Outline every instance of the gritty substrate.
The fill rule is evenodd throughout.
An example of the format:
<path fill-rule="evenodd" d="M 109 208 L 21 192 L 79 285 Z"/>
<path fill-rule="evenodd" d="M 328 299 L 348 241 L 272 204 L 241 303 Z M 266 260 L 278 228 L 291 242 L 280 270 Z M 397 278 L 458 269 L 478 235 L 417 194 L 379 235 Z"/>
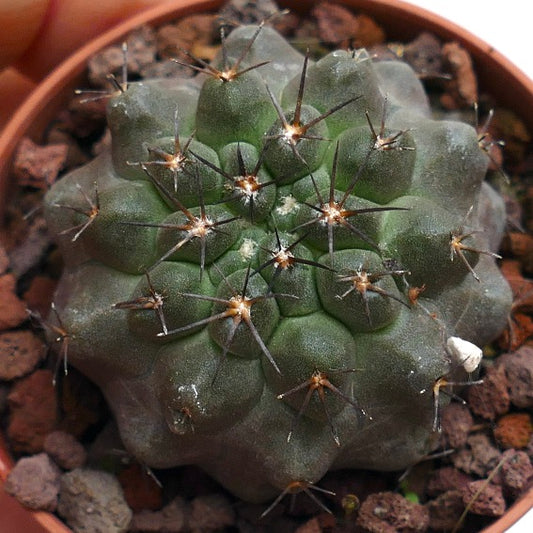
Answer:
<path fill-rule="evenodd" d="M 266 507 L 239 502 L 194 466 L 152 473 L 127 456 L 99 392 L 77 372 L 58 373 L 43 340 L 42 329 L 61 266 L 38 209 L 43 191 L 64 173 L 88 161 L 109 141 L 105 128 L 105 100 L 83 103 L 83 96 L 74 98 L 52 126 L 43 146 L 24 139 L 19 148 L 13 176 L 18 185 L 15 201 L 10 202 L 7 224 L 1 231 L 0 262 L 0 409 L 3 427 L 18 460 L 4 487 L 28 507 L 58 512 L 75 531 L 206 531 L 303 532 L 336 531 L 405 532 L 450 531 L 462 524 L 463 531 L 478 531 L 498 517 L 532 485 L 533 344 L 529 344 L 533 326 L 533 286 L 527 277 L 533 273 L 532 160 L 529 132 L 511 112 L 497 109 L 489 130 L 494 139 L 506 141 L 506 150 L 488 144 L 493 162 L 492 179 L 501 183 L 502 163 L 510 180 L 507 190 L 509 229 L 503 245 L 502 269 L 516 296 L 508 329 L 497 343 L 487 348 L 481 373 L 484 383 L 464 390 L 465 404 L 455 401 L 441 412 L 440 456 L 415 465 L 409 472 L 383 474 L 364 471 L 341 471 L 327 474 L 319 486 L 336 494 L 319 496 L 331 515 L 302 493 L 291 502 L 289 497 L 262 519 L 258 519 Z M 381 58 L 396 55 L 411 63 L 431 90 L 436 104 L 472 119 L 471 106 L 476 100 L 486 112 L 493 105 L 489 97 L 479 94 L 469 54 L 456 43 L 443 43 L 428 33 L 407 44 L 389 43 L 377 22 L 333 4 L 319 3 L 304 20 L 292 14 L 272 19 L 278 30 L 296 40 L 322 49 L 365 46 Z M 130 77 L 190 75 L 191 71 L 171 61 L 181 47 L 209 61 L 218 50 L 216 15 L 202 14 L 157 29 L 143 28 L 128 37 Z M 219 14 L 226 20 L 250 22 L 261 20 L 277 8 L 271 1 L 249 2 L 234 0 Z M 121 73 L 122 57 L 120 45 L 106 50 L 92 60 L 88 76 L 95 88 L 103 87 L 109 72 Z"/>

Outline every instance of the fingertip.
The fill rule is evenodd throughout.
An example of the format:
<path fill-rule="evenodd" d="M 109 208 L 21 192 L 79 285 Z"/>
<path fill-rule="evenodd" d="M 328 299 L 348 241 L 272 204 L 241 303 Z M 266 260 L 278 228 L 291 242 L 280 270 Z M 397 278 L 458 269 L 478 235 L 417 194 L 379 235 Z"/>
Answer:
<path fill-rule="evenodd" d="M 5 68 L 0 74 L 0 93 L 2 97 L 0 108 L 0 132 L 11 118 L 15 109 L 20 105 L 33 89 L 35 85 L 31 80 L 12 68 Z"/>
<path fill-rule="evenodd" d="M 37 37 L 16 63 L 16 67 L 26 75 L 35 80 L 43 79 L 55 66 L 81 46 L 90 40 L 123 20 L 127 17 L 168 0 L 101 0 L 97 2 L 84 0 L 50 0 L 51 6 Z M 49 15 L 53 10 L 53 16 Z"/>
<path fill-rule="evenodd" d="M 39 30 L 43 24 L 50 0 L 10 0 L 8 1 L 0 1 L 0 19 L 2 22 L 2 27 L 0 33 L 0 69 L 9 65 L 13 62 L 25 52 L 34 40 L 38 34 Z"/>

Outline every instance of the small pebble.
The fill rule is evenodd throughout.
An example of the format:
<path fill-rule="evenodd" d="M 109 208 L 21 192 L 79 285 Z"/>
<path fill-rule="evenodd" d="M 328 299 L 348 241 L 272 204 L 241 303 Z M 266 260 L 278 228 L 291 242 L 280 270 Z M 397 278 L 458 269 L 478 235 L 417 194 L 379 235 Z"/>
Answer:
<path fill-rule="evenodd" d="M 23 323 L 28 317 L 25 304 L 16 294 L 16 282 L 15 277 L 11 274 L 5 274 L 0 277 L 0 331 L 17 327 Z"/>
<path fill-rule="evenodd" d="M 0 242 L 0 275 L 4 274 L 7 270 L 9 267 L 9 258 L 5 249 Z"/>
<path fill-rule="evenodd" d="M 518 350 L 529 338 L 533 336 L 533 320 L 530 315 L 521 312 L 517 309 L 512 311 L 512 316 L 510 320 L 508 328 L 504 331 L 499 340 L 500 347 L 505 350 Z"/>
<path fill-rule="evenodd" d="M 43 451 L 44 437 L 56 428 L 58 417 L 58 407 L 55 388 L 52 383 L 53 372 L 43 369 L 39 369 L 16 382 L 13 386 L 8 397 L 10 412 L 7 433 L 14 451 L 18 453 L 36 453 Z"/>
<path fill-rule="evenodd" d="M 219 12 L 218 18 L 223 21 L 230 21 L 242 24 L 256 24 L 261 23 L 264 19 L 269 17 L 278 12 L 278 7 L 274 0 L 257 0 L 253 1 L 247 0 L 228 0 Z"/>
<path fill-rule="evenodd" d="M 475 474 L 481 477 L 488 475 L 501 458 L 501 454 L 497 448 L 492 444 L 488 436 L 483 433 L 476 433 L 469 436 L 467 440 L 467 447 L 460 450 L 455 454 L 450 457 L 455 467 L 469 474 Z"/>
<path fill-rule="evenodd" d="M 317 22 L 319 37 L 322 42 L 338 45 L 341 49 L 350 47 L 357 48 L 368 47 L 382 43 L 385 39 L 384 31 L 369 17 L 365 15 L 354 15 L 351 11 L 344 7 L 330 2 L 321 2 L 310 12 Z"/>
<path fill-rule="evenodd" d="M 524 451 L 527 453 L 533 464 L 533 435 Z"/>
<path fill-rule="evenodd" d="M 167 78 L 186 77 L 190 77 L 192 73 L 192 69 L 168 59 L 163 59 L 165 60 L 158 61 L 146 66 L 142 68 L 141 75 L 145 78 Z"/>
<path fill-rule="evenodd" d="M 425 532 L 429 524 L 429 512 L 427 508 L 419 504 L 411 502 L 406 499 L 400 494 L 391 492 L 381 492 L 372 494 L 364 500 L 361 506 L 356 523 L 359 527 L 368 532 L 377 533 L 396 533 L 399 531 L 406 533 Z"/>
<path fill-rule="evenodd" d="M 60 126 L 59 124 L 52 128 L 48 134 L 48 142 L 51 144 L 65 144 L 68 148 L 67 154 L 63 168 L 63 172 L 71 170 L 84 164 L 89 162 L 90 158 L 85 154 L 76 141 L 71 133 L 69 133 L 68 129 L 73 129 L 77 126 L 73 125 L 66 126 L 62 123 Z M 69 109 L 63 113 L 69 117 L 69 122 L 74 122 L 73 118 L 71 118 L 73 114 Z M 105 122 L 101 122 L 99 130 L 102 132 Z M 87 125 L 84 132 L 81 127 L 81 134 L 90 129 Z"/>
<path fill-rule="evenodd" d="M 403 47 L 403 53 L 402 58 L 414 69 L 417 74 L 423 78 L 438 77 L 442 75 L 443 65 L 442 67 L 443 57 L 442 59 L 441 43 L 434 34 L 423 32 L 416 38 Z"/>
<path fill-rule="evenodd" d="M 94 136 L 101 132 L 106 123 L 106 111 L 108 100 L 107 98 L 91 98 L 91 93 L 85 94 L 82 89 L 79 94 L 73 97 L 69 103 L 68 110 L 60 115 L 61 121 L 57 128 L 51 130 L 49 137 L 56 138 L 60 138 L 61 134 L 68 134 L 67 139 L 74 140 L 78 138 L 84 139 L 90 136 Z"/>
<path fill-rule="evenodd" d="M 118 82 L 122 84 L 122 68 L 124 64 L 124 53 L 121 43 L 120 45 L 112 46 L 106 48 L 101 52 L 92 57 L 88 65 L 88 75 L 90 83 L 94 86 L 106 89 L 110 86 L 108 79 L 109 74 L 113 74 Z M 154 61 L 156 52 L 156 46 L 155 31 L 147 26 L 143 27 L 129 34 L 126 42 L 127 46 L 127 50 L 126 54 L 128 75 L 138 75 L 141 69 Z M 91 96 L 89 91 L 87 97 Z"/>
<path fill-rule="evenodd" d="M 187 516 L 188 510 L 184 499 L 178 496 L 159 511 L 153 511 L 145 510 L 134 513 L 129 529 L 131 533 L 139 532 L 146 533 L 157 533 L 161 532 L 170 533 L 179 533 L 187 530 Z"/>
<path fill-rule="evenodd" d="M 452 80 L 445 83 L 446 88 L 446 92 L 441 98 L 442 105 L 448 109 L 471 108 L 478 99 L 477 79 L 473 69 L 472 60 L 468 51 L 463 48 L 458 42 L 451 42 L 445 44 L 442 48 L 442 52 L 444 68 L 452 74 Z"/>
<path fill-rule="evenodd" d="M 498 358 L 497 365 L 504 368 L 509 384 L 509 393 L 511 401 L 518 408 L 533 408 L 533 347 L 528 345 L 523 345 L 517 352 L 504 354 Z"/>
<path fill-rule="evenodd" d="M 511 166 L 519 165 L 523 164 L 526 157 L 529 153 L 532 136 L 523 120 L 517 116 L 514 111 L 497 106 L 494 111 L 494 116 L 489 129 L 491 135 L 495 138 L 505 142 L 505 159 L 507 164 Z M 531 263 L 524 265 L 525 271 L 531 273 Z"/>
<path fill-rule="evenodd" d="M 59 403 L 62 416 L 58 427 L 79 438 L 93 425 L 99 422 L 105 415 L 104 403 L 101 391 L 87 378 L 74 368 L 68 368 L 68 377 L 61 381 Z"/>
<path fill-rule="evenodd" d="M 148 473 L 147 469 L 142 467 L 139 463 L 135 462 L 125 467 L 117 476 L 122 487 L 125 498 L 129 506 L 133 511 L 148 510 L 159 510 L 162 506 L 162 491 L 161 487 L 152 476 Z"/>
<path fill-rule="evenodd" d="M 533 431 L 533 427 L 530 415 L 527 413 L 512 413 L 503 416 L 498 420 L 494 429 L 494 436 L 498 443 L 505 449 L 514 448 L 518 449 L 527 447 Z"/>
<path fill-rule="evenodd" d="M 46 348 L 42 341 L 29 330 L 18 330 L 8 332 L 0 333 L 0 379 L 9 381 L 24 376 L 33 370 L 44 356 L 46 352 Z"/>
<path fill-rule="evenodd" d="M 47 276 L 37 275 L 31 281 L 29 287 L 23 295 L 23 298 L 26 303 L 28 308 L 37 313 L 42 317 L 46 317 L 50 309 L 55 289 L 57 285 L 57 281 Z"/>
<path fill-rule="evenodd" d="M 60 171 L 64 167 L 69 147 L 65 144 L 53 144 L 44 146 L 40 146 L 34 143 L 31 139 L 24 137 L 20 142 L 15 157 L 13 171 L 15 177 L 19 185 L 24 186 L 29 186 L 45 190 L 54 183 Z"/>
<path fill-rule="evenodd" d="M 468 435 L 473 425 L 473 419 L 467 406 L 461 404 L 456 402 L 451 402 L 441 411 L 441 422 L 442 434 L 448 447 L 455 449 L 460 448 L 466 444 Z"/>
<path fill-rule="evenodd" d="M 509 450 L 505 451 L 502 458 L 509 458 L 501 467 L 501 472 L 502 482 L 505 488 L 509 489 L 515 496 L 519 496 L 522 490 L 526 488 L 533 475 L 533 468 L 529 456 L 523 451 Z"/>
<path fill-rule="evenodd" d="M 427 491 L 430 496 L 435 496 L 444 492 L 460 490 L 460 489 L 473 480 L 472 477 L 457 469 L 451 466 L 443 466 L 445 467 L 439 468 L 432 473 L 427 485 Z"/>
<path fill-rule="evenodd" d="M 323 530 L 317 517 L 314 517 L 303 524 L 296 529 L 294 533 L 322 533 Z"/>
<path fill-rule="evenodd" d="M 451 531 L 458 522 L 464 509 L 462 494 L 460 490 L 450 490 L 441 494 L 436 498 L 429 501 L 426 505 L 429 512 L 429 526 L 431 530 L 440 531 Z"/>
<path fill-rule="evenodd" d="M 510 231 L 505 238 L 505 246 L 512 255 L 520 259 L 528 258 L 529 256 L 533 254 L 533 236 L 530 234 L 517 231 Z"/>
<path fill-rule="evenodd" d="M 197 14 L 182 19 L 174 24 L 170 24 L 164 25 L 157 30 L 156 39 L 156 43 L 158 54 L 163 58 L 170 59 L 174 58 L 187 62 L 186 58 L 184 59 L 182 49 L 192 53 L 193 47 L 199 45 L 208 46 L 213 44 L 215 33 L 215 15 Z"/>
<path fill-rule="evenodd" d="M 235 524 L 235 512 L 231 503 L 226 497 L 220 494 L 213 494 L 194 498 L 191 504 L 191 511 L 189 519 L 189 529 L 193 532 L 201 533 L 205 532 L 218 530 Z"/>
<path fill-rule="evenodd" d="M 24 240 L 10 251 L 11 272 L 18 278 L 31 271 L 37 267 L 49 249 L 52 242 L 43 216 L 34 214 L 28 221 Z"/>
<path fill-rule="evenodd" d="M 59 492 L 61 471 L 44 452 L 36 455 L 18 460 L 6 479 L 4 489 L 18 500 L 23 505 L 32 509 L 39 510 L 43 510 L 52 512 L 56 510 L 58 494 Z"/>
<path fill-rule="evenodd" d="M 72 435 L 64 431 L 58 430 L 50 433 L 45 437 L 43 447 L 44 451 L 51 457 L 58 466 L 65 470 L 72 470 L 81 467 L 85 464 L 87 458 L 87 454 L 81 443 Z"/>
<path fill-rule="evenodd" d="M 131 520 L 132 514 L 124 499 L 120 485 L 115 477 L 106 472 L 95 470 L 78 468 L 62 475 L 61 480 L 58 506 L 57 511 L 75 533 L 88 532 L 122 533 L 127 531 Z"/>
<path fill-rule="evenodd" d="M 493 517 L 500 516 L 505 512 L 506 506 L 502 491 L 502 487 L 498 485 L 494 485 L 490 483 L 486 484 L 486 480 L 478 480 L 470 483 L 462 489 L 462 494 L 463 504 L 469 507 L 469 512 L 480 515 Z M 474 496 L 480 491 L 475 500 Z"/>
<path fill-rule="evenodd" d="M 502 367 L 490 367 L 483 377 L 483 383 L 469 388 L 467 394 L 467 402 L 472 412 L 488 420 L 494 420 L 509 410 L 510 404 L 510 399 L 508 391 L 509 383 Z"/>

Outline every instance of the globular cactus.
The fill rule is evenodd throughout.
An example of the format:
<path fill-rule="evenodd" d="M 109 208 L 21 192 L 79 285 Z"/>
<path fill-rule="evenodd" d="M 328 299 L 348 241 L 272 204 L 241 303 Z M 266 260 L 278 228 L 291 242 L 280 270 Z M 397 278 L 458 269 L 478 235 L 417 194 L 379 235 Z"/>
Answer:
<path fill-rule="evenodd" d="M 413 71 L 403 62 L 374 62 L 365 51 L 335 51 L 315 62 L 293 49 L 284 38 L 268 27 L 246 26 L 232 31 L 215 65 L 203 65 L 195 78 L 132 82 L 109 100 L 108 121 L 112 136 L 112 149 L 59 181 L 46 196 L 46 215 L 51 232 L 56 236 L 66 265 L 54 300 L 68 343 L 68 361 L 100 385 L 116 418 L 125 447 L 144 464 L 158 468 L 197 463 L 239 497 L 261 502 L 284 490 L 290 492 L 312 488 L 328 470 L 343 468 L 399 470 L 421 459 L 434 445 L 439 405 L 447 399 L 438 391 L 452 382 L 469 380 L 459 356 L 465 340 L 482 347 L 504 328 L 512 296 L 494 260 L 504 224 L 503 200 L 484 181 L 488 160 L 473 127 L 457 121 L 433 120 L 425 92 Z"/>

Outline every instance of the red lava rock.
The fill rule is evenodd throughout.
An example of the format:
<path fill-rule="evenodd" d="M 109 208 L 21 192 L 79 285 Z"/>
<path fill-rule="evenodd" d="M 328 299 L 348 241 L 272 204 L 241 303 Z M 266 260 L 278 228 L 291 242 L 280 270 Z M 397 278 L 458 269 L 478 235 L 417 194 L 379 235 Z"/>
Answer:
<path fill-rule="evenodd" d="M 427 493 L 432 497 L 445 492 L 459 490 L 474 479 L 463 472 L 451 466 L 445 466 L 434 471 L 428 482 L 427 489 Z"/>
<path fill-rule="evenodd" d="M 93 86 L 110 89 L 110 94 L 113 92 L 108 79 L 109 74 L 113 74 L 119 83 L 122 83 L 122 69 L 124 62 L 124 52 L 121 44 L 107 47 L 99 53 L 95 55 L 89 60 L 88 67 L 88 76 L 89 80 Z M 133 75 L 138 75 L 143 67 L 154 62 L 156 51 L 156 46 L 155 31 L 147 26 L 144 26 L 129 34 L 126 41 L 127 47 L 127 51 L 126 55 L 128 74 Z M 91 97 L 90 91 L 86 97 Z"/>
<path fill-rule="evenodd" d="M 489 368 L 483 378 L 483 383 L 469 388 L 467 392 L 467 398 L 468 404 L 472 412 L 488 420 L 494 420 L 499 416 L 507 412 L 510 406 L 510 399 L 508 391 L 509 384 L 503 366 Z"/>
<path fill-rule="evenodd" d="M 210 494 L 212 495 L 201 496 L 194 498 L 191 503 L 191 511 L 189 519 L 189 529 L 194 532 L 202 532 L 216 530 L 235 525 L 235 513 L 230 501 L 224 496 L 220 494 Z"/>
<path fill-rule="evenodd" d="M 246 24 L 258 24 L 267 19 L 267 23 L 272 26 L 285 37 L 290 36 L 301 23 L 300 17 L 295 12 L 283 12 L 283 16 L 275 16 L 281 14 L 280 10 L 277 4 L 274 0 L 256 0 L 252 2 L 248 0 L 228 0 L 219 12 L 217 18 L 219 22 L 232 21 L 233 23 Z"/>
<path fill-rule="evenodd" d="M 533 408 L 533 346 L 524 345 L 517 352 L 504 354 L 497 359 L 497 365 L 504 368 L 509 384 L 509 393 L 511 401 L 518 408 Z"/>
<path fill-rule="evenodd" d="M 455 467 L 467 473 L 472 473 L 482 477 L 488 475 L 492 469 L 496 466 L 501 457 L 499 450 L 492 444 L 488 436 L 482 433 L 470 435 L 467 440 L 467 447 L 460 450 L 455 454 L 450 457 Z"/>
<path fill-rule="evenodd" d="M 61 471 L 50 459 L 46 454 L 42 453 L 34 456 L 19 459 L 9 474 L 4 485 L 4 489 L 18 500 L 23 505 L 32 509 L 54 512 L 57 506 L 57 501 L 60 485 L 60 481 Z"/>
<path fill-rule="evenodd" d="M 52 384 L 53 373 L 48 370 L 38 370 L 14 384 L 8 396 L 10 411 L 7 433 L 14 451 L 18 453 L 35 453 L 42 452 L 45 436 L 56 428 L 58 414 L 56 392 Z"/>
<path fill-rule="evenodd" d="M 504 276 L 509 284 L 515 296 L 531 290 L 532 291 L 531 298 L 531 302 L 533 306 L 533 284 L 522 275 L 522 266 L 520 261 L 516 259 L 510 259 L 506 258 L 501 261 L 500 268 L 501 272 Z M 502 245 L 505 246 L 509 246 L 510 242 L 506 240 L 508 235 L 512 235 L 514 233 L 509 231 Z M 521 212 L 515 217 L 519 220 L 523 217 Z"/>
<path fill-rule="evenodd" d="M 104 471 L 85 468 L 78 468 L 63 474 L 60 480 L 60 490 L 57 510 L 59 515 L 63 517 L 69 527 L 75 532 L 109 532 L 117 533 L 126 532 L 132 516 L 131 512 L 124 499 L 120 485 L 114 476 Z"/>
<path fill-rule="evenodd" d="M 493 517 L 500 516 L 505 512 L 506 504 L 503 495 L 501 486 L 488 483 L 484 480 L 479 480 L 469 483 L 462 491 L 463 504 L 469 507 L 469 512 L 480 515 Z M 475 500 L 474 496 L 480 491 Z"/>
<path fill-rule="evenodd" d="M 16 282 L 15 277 L 11 274 L 5 274 L 0 277 L 0 331 L 16 327 L 23 323 L 28 317 L 25 305 L 23 301 L 19 299 L 16 293 Z"/>
<path fill-rule="evenodd" d="M 531 274 L 533 271 L 533 235 L 527 233 L 523 233 L 519 231 L 512 231 L 506 236 L 504 244 L 506 249 L 515 257 L 519 259 L 524 272 Z"/>
<path fill-rule="evenodd" d="M 429 512 L 429 526 L 431 530 L 440 531 L 451 531 L 458 522 L 464 509 L 462 494 L 460 490 L 450 490 L 443 493 L 436 498 L 428 502 L 426 506 Z"/>
<path fill-rule="evenodd" d="M 28 222 L 24 238 L 19 244 L 10 251 L 11 271 L 18 279 L 23 275 L 37 266 L 50 247 L 51 240 L 44 217 L 34 215 Z"/>
<path fill-rule="evenodd" d="M 489 129 L 492 136 L 505 142 L 505 153 L 507 165 L 519 165 L 523 163 L 525 158 L 528 153 L 529 147 L 532 137 L 525 123 L 512 111 L 499 106 L 494 111 L 494 116 Z"/>
<path fill-rule="evenodd" d="M 533 463 L 533 435 L 524 451 L 527 453 Z"/>
<path fill-rule="evenodd" d="M 59 403 L 62 416 L 57 429 L 61 429 L 73 435 L 79 439 L 89 427 L 99 421 L 104 413 L 102 395 L 98 388 L 78 371 L 73 368 L 69 368 L 68 375 L 61 381 L 61 395 L 59 399 Z"/>
<path fill-rule="evenodd" d="M 50 433 L 45 437 L 43 447 L 44 451 L 51 457 L 58 466 L 65 470 L 70 470 L 81 467 L 85 464 L 87 458 L 87 454 L 82 444 L 73 436 L 66 432 L 58 430 Z"/>
<path fill-rule="evenodd" d="M 0 243 L 0 275 L 4 274 L 7 270 L 9 266 L 9 258 L 3 246 Z"/>
<path fill-rule="evenodd" d="M 79 94 L 71 99 L 68 106 L 68 110 L 62 113 L 59 118 L 60 122 L 59 126 L 51 131 L 48 137 L 51 141 L 56 141 L 63 137 L 70 146 L 70 142 L 75 141 L 74 137 L 83 139 L 95 134 L 102 130 L 106 123 L 106 116 L 107 98 L 95 98 L 90 92 L 86 93 L 82 90 Z M 65 132 L 68 132 L 68 137 L 65 137 Z"/>
<path fill-rule="evenodd" d="M 148 510 L 154 511 L 160 509 L 163 503 L 162 498 L 162 490 L 153 477 L 149 475 L 146 469 L 137 463 L 133 463 L 121 471 L 117 476 L 123 490 L 125 499 L 129 506 L 133 511 Z"/>
<path fill-rule="evenodd" d="M 186 530 L 188 511 L 184 498 L 177 497 L 159 511 L 153 511 L 145 510 L 133 514 L 133 517 L 128 529 L 130 533 L 138 532 L 147 533 L 157 533 L 161 532 L 170 533 L 179 533 Z"/>
<path fill-rule="evenodd" d="M 441 422 L 442 434 L 448 447 L 456 449 L 465 445 L 467 440 L 468 435 L 473 425 L 473 419 L 467 406 L 458 403 L 452 402 L 442 409 L 441 416 Z"/>
<path fill-rule="evenodd" d="M 527 446 L 533 432 L 533 427 L 530 415 L 527 413 L 512 413 L 502 416 L 497 422 L 494 432 L 494 437 L 502 447 L 506 449 L 513 448 L 521 449 Z"/>
<path fill-rule="evenodd" d="M 15 157 L 13 171 L 15 177 L 21 186 L 29 186 L 45 190 L 54 183 L 59 173 L 64 166 L 67 156 L 68 146 L 64 144 L 60 144 L 41 146 L 34 143 L 31 139 L 24 137 L 20 142 Z"/>
<path fill-rule="evenodd" d="M 45 354 L 45 344 L 29 330 L 18 330 L 15 331 L 0 333 L 0 379 L 7 381 L 24 376 L 33 370 Z"/>
<path fill-rule="evenodd" d="M 501 474 L 502 482 L 505 488 L 510 490 L 517 497 L 523 489 L 527 487 L 529 481 L 533 475 L 533 468 L 529 456 L 523 451 L 517 451 L 513 449 L 505 451 L 502 458 L 509 459 L 501 466 Z"/>
<path fill-rule="evenodd" d="M 416 72 L 424 78 L 435 76 L 441 76 L 443 67 L 442 65 L 443 57 L 442 59 L 441 43 L 434 35 L 428 32 L 423 32 L 415 39 L 401 48 L 401 58 L 407 62 Z"/>
<path fill-rule="evenodd" d="M 192 48 L 200 45 L 204 47 L 212 45 L 215 25 L 215 19 L 214 15 L 198 14 L 186 17 L 174 24 L 169 24 L 161 26 L 157 31 L 156 38 L 156 43 L 158 54 L 164 58 L 183 58 L 182 50 L 186 50 L 193 53 Z"/>
<path fill-rule="evenodd" d="M 530 315 L 517 311 L 513 304 L 510 315 L 508 328 L 503 332 L 498 343 L 502 349 L 513 351 L 519 349 L 529 338 L 533 336 L 533 320 Z"/>
<path fill-rule="evenodd" d="M 279 9 L 274 0 L 257 0 L 253 1 L 245 0 L 228 0 L 218 13 L 218 19 L 222 21 L 230 21 L 238 22 L 242 24 L 256 24 L 260 23 L 265 19 L 279 13 Z"/>
<path fill-rule="evenodd" d="M 65 110 L 64 113 L 68 118 L 70 125 L 66 127 L 64 122 L 58 124 L 50 130 L 47 136 L 47 140 L 48 144 L 64 144 L 68 146 L 68 151 L 63 170 L 63 172 L 68 171 L 89 162 L 90 158 L 80 147 L 74 136 L 66 130 L 79 130 L 79 138 L 83 138 L 83 133 L 87 138 L 94 130 L 103 131 L 105 124 L 105 118 L 97 125 L 92 126 L 87 119 L 84 124 L 79 126 L 72 124 L 74 122 L 72 118 L 73 113 Z M 82 123 L 84 121 L 77 119 Z"/>
<path fill-rule="evenodd" d="M 57 281 L 49 277 L 37 275 L 32 279 L 29 287 L 23 296 L 28 308 L 37 313 L 42 317 L 46 317 L 49 311 L 57 283 Z"/>
<path fill-rule="evenodd" d="M 322 533 L 323 530 L 317 517 L 314 517 L 308 521 L 303 524 L 295 530 L 295 533 Z"/>
<path fill-rule="evenodd" d="M 513 255 L 518 258 L 524 258 L 533 253 L 533 236 L 527 233 L 523 233 L 518 231 L 513 231 L 508 233 L 506 237 L 506 246 Z"/>
<path fill-rule="evenodd" d="M 477 79 L 473 69 L 472 60 L 469 53 L 459 44 L 455 42 L 445 43 L 442 49 L 443 60 L 446 70 L 452 74 L 452 80 L 446 83 L 446 92 L 441 98 L 441 102 L 443 106 L 449 109 L 456 109 L 466 107 L 471 107 L 478 99 Z"/>
<path fill-rule="evenodd" d="M 315 7 L 312 11 L 312 15 L 317 21 L 319 36 L 320 40 L 329 43 L 338 45 L 342 48 L 354 47 L 355 48 L 368 47 L 383 43 L 385 39 L 385 35 L 383 29 L 376 24 L 374 20 L 365 15 L 360 15 L 356 16 L 346 8 L 336 4 L 328 2 L 322 2 Z"/>
<path fill-rule="evenodd" d="M 416 532 L 424 532 L 428 528 L 429 522 L 429 512 L 427 508 L 421 505 L 409 501 L 399 494 L 391 492 L 381 492 L 372 494 L 362 503 L 356 522 L 357 526 L 368 532 L 375 533 L 394 533 L 401 531 L 405 533 Z"/>

